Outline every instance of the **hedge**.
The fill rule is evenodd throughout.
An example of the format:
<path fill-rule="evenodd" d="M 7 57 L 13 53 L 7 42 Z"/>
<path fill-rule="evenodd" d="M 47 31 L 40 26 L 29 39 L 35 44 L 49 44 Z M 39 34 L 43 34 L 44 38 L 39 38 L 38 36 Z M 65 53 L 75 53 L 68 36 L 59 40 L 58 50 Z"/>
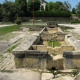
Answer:
<path fill-rule="evenodd" d="M 51 11 L 34 11 L 34 16 L 37 17 L 71 17 L 71 12 L 67 11 L 53 11 L 55 12 Z M 26 16 L 28 17 L 32 17 L 33 16 L 33 12 L 27 12 Z"/>

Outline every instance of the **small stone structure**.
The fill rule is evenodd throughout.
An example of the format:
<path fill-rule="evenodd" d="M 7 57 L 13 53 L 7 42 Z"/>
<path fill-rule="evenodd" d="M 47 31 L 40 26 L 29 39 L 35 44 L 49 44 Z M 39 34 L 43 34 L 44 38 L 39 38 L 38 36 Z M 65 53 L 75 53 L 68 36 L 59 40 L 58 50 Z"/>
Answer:
<path fill-rule="evenodd" d="M 43 27 L 45 28 L 41 28 L 43 29 L 37 33 L 32 34 L 31 36 L 21 43 L 21 45 L 20 45 L 15 49 L 11 52 L 13 53 L 15 57 L 14 57 L 16 68 L 23 68 L 27 67 L 30 68 L 35 68 L 44 70 L 45 69 L 51 69 L 55 67 L 57 69 L 63 69 L 68 68 L 66 69 L 76 68 L 76 67 L 80 68 L 79 65 L 80 63 L 79 58 L 80 54 L 79 50 L 80 52 L 80 46 L 79 48 L 80 42 L 80 41 L 75 38 L 71 35 L 67 35 L 62 32 L 60 28 L 57 27 L 53 28 L 49 28 L 49 27 L 47 28 Z M 58 47 L 53 48 L 39 43 L 42 41 L 50 41 L 52 39 L 56 39 L 58 41 L 65 41 L 66 45 L 60 45 L 62 46 Z"/>

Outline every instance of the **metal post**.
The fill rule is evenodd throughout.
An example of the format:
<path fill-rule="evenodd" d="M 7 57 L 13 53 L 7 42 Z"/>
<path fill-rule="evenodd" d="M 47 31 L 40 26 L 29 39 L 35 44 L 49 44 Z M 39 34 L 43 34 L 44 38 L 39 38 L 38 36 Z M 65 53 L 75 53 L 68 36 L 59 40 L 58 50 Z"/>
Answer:
<path fill-rule="evenodd" d="M 52 47 L 54 47 L 54 43 L 53 45 L 54 42 L 52 40 Z"/>
<path fill-rule="evenodd" d="M 33 4 L 33 26 L 34 24 L 34 0 L 32 0 Z"/>

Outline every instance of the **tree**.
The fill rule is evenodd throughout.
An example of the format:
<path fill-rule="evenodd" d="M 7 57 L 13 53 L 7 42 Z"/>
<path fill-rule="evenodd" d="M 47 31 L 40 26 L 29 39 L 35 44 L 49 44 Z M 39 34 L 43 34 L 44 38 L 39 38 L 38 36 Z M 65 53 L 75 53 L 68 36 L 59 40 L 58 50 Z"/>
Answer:
<path fill-rule="evenodd" d="M 45 11 L 48 11 L 48 4 L 46 4 Z"/>
<path fill-rule="evenodd" d="M 32 0 L 28 0 L 28 11 L 32 11 L 33 10 L 33 6 L 34 6 L 34 11 L 37 11 L 40 10 L 40 0 L 33 0 L 34 2 L 32 2 Z M 35 6 L 34 6 L 35 5 Z"/>
<path fill-rule="evenodd" d="M 70 11 L 71 9 L 71 5 L 68 1 L 64 1 L 64 7 L 66 11 Z"/>
<path fill-rule="evenodd" d="M 51 11 L 52 11 L 52 10 L 54 7 L 54 3 L 53 2 L 49 2 L 48 5 L 48 10 Z"/>
<path fill-rule="evenodd" d="M 76 14 L 76 9 L 74 8 L 72 8 L 72 14 Z"/>
<path fill-rule="evenodd" d="M 76 7 L 76 13 L 79 18 L 80 16 L 80 2 L 79 2 Z"/>
<path fill-rule="evenodd" d="M 27 4 L 26 0 L 15 0 L 15 3 L 17 11 L 17 15 L 21 17 L 25 17 L 27 12 Z"/>
<path fill-rule="evenodd" d="M 0 22 L 2 18 L 2 5 L 0 3 Z"/>
<path fill-rule="evenodd" d="M 17 25 L 21 25 L 21 21 L 22 22 L 20 18 L 18 17 L 15 21 L 15 22 Z"/>
<path fill-rule="evenodd" d="M 65 10 L 64 7 L 63 3 L 59 1 L 56 2 L 57 9 L 56 7 L 57 11 L 64 11 Z"/>
<path fill-rule="evenodd" d="M 42 5 L 41 7 L 41 11 L 44 11 L 44 9 Z"/>
<path fill-rule="evenodd" d="M 54 2 L 49 2 L 48 5 L 48 10 L 51 11 L 70 11 L 68 10 L 72 7 L 71 6 L 68 2 L 63 2 L 65 3 L 58 1 Z"/>
<path fill-rule="evenodd" d="M 3 20 L 6 21 L 10 21 L 14 22 L 16 14 L 16 8 L 14 2 L 8 1 L 7 0 L 2 4 L 2 8 Z"/>

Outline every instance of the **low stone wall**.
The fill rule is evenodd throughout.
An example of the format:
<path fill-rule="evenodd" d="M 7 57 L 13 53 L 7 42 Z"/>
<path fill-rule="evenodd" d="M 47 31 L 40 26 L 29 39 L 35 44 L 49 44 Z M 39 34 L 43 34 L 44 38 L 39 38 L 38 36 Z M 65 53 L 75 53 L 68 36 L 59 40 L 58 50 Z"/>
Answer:
<path fill-rule="evenodd" d="M 28 58 L 14 58 L 15 62 L 15 63 L 16 68 L 30 68 L 43 69 L 43 70 L 46 69 L 46 59 L 42 58 L 30 58 L 26 57 Z"/>
<path fill-rule="evenodd" d="M 51 48 L 53 47 L 47 47 L 47 49 L 48 53 L 55 54 L 61 54 L 65 51 L 74 51 L 74 47 L 70 46 L 63 46 L 59 47 Z"/>
<path fill-rule="evenodd" d="M 71 68 L 75 69 L 73 68 L 79 68 L 80 70 L 80 52 L 74 51 L 72 52 L 65 52 L 63 53 L 64 61 L 64 67 L 67 69 L 73 69 Z"/>
<path fill-rule="evenodd" d="M 47 28 L 47 31 L 44 31 L 41 35 L 41 39 L 44 41 L 50 41 L 52 39 L 56 39 L 58 41 L 63 41 L 65 38 L 65 34 L 62 32 L 58 32 L 58 28 Z"/>
<path fill-rule="evenodd" d="M 56 60 L 47 60 L 47 69 L 53 69 L 51 68 L 61 69 L 59 70 L 64 69 L 63 63 L 63 59 L 58 59 Z"/>
<path fill-rule="evenodd" d="M 51 39 L 51 35 L 47 32 L 43 32 L 41 35 L 41 39 L 44 41 L 50 41 Z"/>
<path fill-rule="evenodd" d="M 32 26 L 29 26 L 21 27 L 20 30 L 25 31 L 39 31 L 43 29 L 45 27 L 43 26 L 38 26 L 40 27 L 36 26 L 30 25 Z"/>
<path fill-rule="evenodd" d="M 52 34 L 58 32 L 58 27 L 54 28 L 47 28 L 48 33 Z"/>
<path fill-rule="evenodd" d="M 44 45 L 33 45 L 32 48 L 33 46 L 33 50 L 43 51 L 47 51 L 47 47 Z"/>
<path fill-rule="evenodd" d="M 64 46 L 52 48 L 53 47 L 47 47 L 44 45 L 33 45 L 33 49 L 36 50 L 44 51 L 48 51 L 48 53 L 53 54 L 61 54 L 65 51 L 74 51 L 74 47 L 70 46 Z"/>
<path fill-rule="evenodd" d="M 74 47 L 70 46 L 61 46 L 61 48 L 57 48 L 57 46 L 54 50 L 55 52 L 61 54 L 65 51 L 74 51 Z"/>
<path fill-rule="evenodd" d="M 46 68 L 46 61 L 47 55 L 47 51 L 43 51 L 31 50 L 27 50 L 29 51 L 25 51 L 21 52 L 23 51 L 16 53 L 18 52 L 14 53 L 15 59 L 14 57 L 15 63 L 16 68 L 26 68 L 24 67 L 31 68 L 44 69 Z"/>
<path fill-rule="evenodd" d="M 39 33 L 40 36 L 46 29 L 45 26 Z"/>
<path fill-rule="evenodd" d="M 61 30 L 62 29 L 58 27 L 58 32 L 60 32 L 65 33 Z"/>
<path fill-rule="evenodd" d="M 17 50 L 17 52 L 20 51 L 26 51 L 31 49 L 32 45 L 37 44 L 40 42 L 40 35 L 36 33 L 34 33 L 34 34 L 30 36 L 27 40 L 24 41 L 17 47 L 11 52 L 15 53 Z"/>
<path fill-rule="evenodd" d="M 76 51 L 80 51 L 80 40 L 78 40 L 72 35 L 70 34 L 65 36 L 65 41 L 68 45 L 72 45 L 75 49 Z"/>
<path fill-rule="evenodd" d="M 61 32 L 57 32 L 57 41 L 64 41 L 65 37 L 65 33 Z"/>

